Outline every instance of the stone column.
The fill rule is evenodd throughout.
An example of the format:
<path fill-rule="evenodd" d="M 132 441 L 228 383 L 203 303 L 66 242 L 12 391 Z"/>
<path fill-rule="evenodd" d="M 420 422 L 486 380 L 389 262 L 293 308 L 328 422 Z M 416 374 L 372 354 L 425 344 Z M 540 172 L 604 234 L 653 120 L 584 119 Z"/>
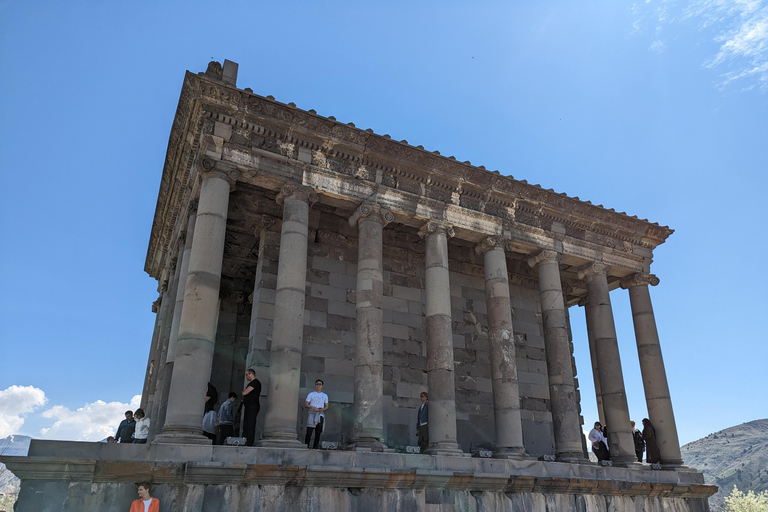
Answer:
<path fill-rule="evenodd" d="M 383 338 L 382 334 L 383 314 L 382 304 L 383 290 L 382 240 L 384 227 L 394 220 L 394 214 L 377 204 L 365 203 L 359 206 L 349 219 L 350 225 L 359 227 L 357 274 L 356 303 L 356 351 L 353 436 L 351 445 L 356 449 L 369 449 L 380 452 L 384 447 L 383 408 Z"/>
<path fill-rule="evenodd" d="M 180 257 L 179 279 L 177 284 L 176 301 L 173 312 L 167 352 L 165 360 L 165 375 L 160 392 L 159 405 L 156 417 L 150 417 L 152 433 L 160 432 L 165 423 L 170 386 L 173 369 L 185 292 L 188 273 L 196 220 L 198 200 L 194 199 L 189 203 L 187 226 L 183 247 Z"/>
<path fill-rule="evenodd" d="M 143 407 L 146 415 L 154 414 L 157 407 L 156 396 L 157 385 L 162 377 L 162 372 L 164 368 L 164 359 L 167 348 L 168 335 L 170 328 L 171 320 L 175 298 L 177 272 L 178 268 L 176 268 L 177 259 L 173 258 L 167 264 L 164 274 L 167 278 L 163 285 L 163 292 L 159 315 L 160 319 L 159 331 L 154 345 L 152 358 L 152 371 L 149 377 L 148 390 L 149 395 L 146 402 Z"/>
<path fill-rule="evenodd" d="M 246 360 L 246 368 L 264 367 L 268 366 L 261 356 L 259 358 L 259 350 L 266 350 L 266 333 L 263 329 L 259 334 L 260 323 L 265 321 L 259 318 L 260 307 L 262 303 L 261 295 L 264 277 L 264 270 L 276 261 L 274 256 L 270 259 L 268 248 L 279 247 L 279 239 L 277 234 L 268 231 L 276 222 L 276 218 L 263 214 L 256 222 L 254 233 L 259 242 L 257 265 L 254 277 L 254 289 L 251 302 L 251 315 L 249 327 L 249 345 Z M 248 381 L 244 379 L 240 384 L 244 389 Z M 262 374 L 257 370 L 257 378 Z M 263 387 L 267 382 L 262 382 Z"/>
<path fill-rule="evenodd" d="M 588 343 L 590 354 L 591 364 L 598 414 L 598 421 L 605 426 L 606 423 L 600 386 L 599 374 L 595 344 L 594 330 L 592 326 L 594 323 L 593 318 L 593 311 L 589 303 L 589 297 L 585 296 L 580 299 L 578 304 L 585 308 L 585 321 L 587 329 Z M 595 421 L 588 420 L 586 425 L 591 428 Z"/>
<path fill-rule="evenodd" d="M 660 343 L 651 301 L 648 284 L 655 286 L 660 282 L 656 276 L 648 274 L 636 274 L 622 281 L 620 286 L 629 292 L 640 365 L 646 399 L 649 418 L 654 427 L 661 455 L 662 464 L 670 466 L 679 466 L 683 464 L 665 368 L 661 351 Z"/>
<path fill-rule="evenodd" d="M 541 308 L 551 405 L 553 420 L 556 455 L 559 461 L 583 461 L 582 436 L 568 335 L 567 315 L 565 310 L 559 266 L 559 255 L 554 250 L 545 250 L 527 261 L 529 265 L 538 269 Z"/>
<path fill-rule="evenodd" d="M 160 314 L 164 295 L 167 287 L 167 279 L 166 281 L 167 272 L 163 270 L 158 287 L 158 297 L 152 304 L 151 309 L 156 315 L 151 344 L 147 364 L 140 403 L 140 407 L 146 410 L 150 397 L 151 391 L 150 387 L 155 368 L 156 351 L 162 325 L 162 318 Z"/>
<path fill-rule="evenodd" d="M 578 279 L 586 278 L 591 314 L 591 325 L 594 335 L 594 342 L 610 452 L 610 460 L 623 465 L 636 462 L 636 458 L 631 428 L 617 339 L 608 286 L 607 275 L 610 270 L 608 266 L 600 262 L 595 262 L 579 270 Z"/>
<path fill-rule="evenodd" d="M 162 434 L 155 437 L 154 443 L 210 444 L 210 440 L 203 436 L 201 422 L 204 409 L 204 402 L 214 349 L 221 274 L 230 190 L 238 176 L 238 172 L 231 166 L 203 157 L 199 162 L 202 181 L 197 214 L 180 321 L 178 338 L 174 351 L 174 364 L 169 393 L 167 411 Z"/>
<path fill-rule="evenodd" d="M 476 254 L 483 254 L 484 263 L 486 300 L 490 347 L 490 356 L 496 439 L 495 457 L 503 458 L 525 458 L 522 428 L 518 379 L 511 306 L 506 258 L 503 241 L 496 237 L 487 237 L 475 247 Z"/>
<path fill-rule="evenodd" d="M 277 198 L 278 204 L 283 204 L 283 217 L 279 255 L 275 311 L 272 340 L 264 433 L 264 438 L 259 444 L 263 446 L 300 448 L 305 446 L 297 440 L 297 421 L 302 353 L 308 241 L 308 220 L 310 205 L 317 201 L 317 195 L 312 188 L 288 183 L 283 186 Z"/>
<path fill-rule="evenodd" d="M 462 453 L 458 446 L 456 420 L 454 363 L 450 298 L 449 264 L 447 239 L 454 236 L 453 228 L 445 223 L 430 221 L 423 226 L 419 232 L 419 236 L 426 239 L 426 319 L 427 341 L 429 404 L 429 433 L 430 445 L 426 453 L 437 455 L 450 455 Z"/>
<path fill-rule="evenodd" d="M 145 410 L 145 415 L 152 419 L 157 418 L 159 412 L 162 396 L 162 390 L 165 381 L 170 379 L 170 374 L 166 374 L 166 363 L 172 320 L 175 313 L 175 303 L 177 296 L 177 287 L 180 276 L 181 258 L 183 250 L 184 240 L 183 232 L 177 242 L 178 250 L 178 257 L 172 260 L 172 266 L 174 269 L 173 277 L 169 283 L 164 302 L 168 305 L 165 314 L 165 319 L 161 328 L 159 336 L 158 349 L 159 351 L 156 360 L 156 368 L 154 381 L 152 385 L 153 390 L 150 402 Z M 156 426 L 149 430 L 152 437 L 158 430 Z"/>

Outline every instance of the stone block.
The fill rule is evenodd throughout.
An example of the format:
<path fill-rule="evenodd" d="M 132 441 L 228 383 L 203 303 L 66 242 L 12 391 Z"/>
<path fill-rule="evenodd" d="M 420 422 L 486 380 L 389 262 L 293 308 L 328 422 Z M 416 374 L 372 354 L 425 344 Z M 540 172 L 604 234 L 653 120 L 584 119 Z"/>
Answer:
<path fill-rule="evenodd" d="M 423 326 L 423 317 L 419 314 L 414 314 L 397 312 L 393 312 L 392 319 L 392 323 L 396 324 L 410 327 L 419 328 Z"/>
<path fill-rule="evenodd" d="M 340 344 L 326 343 L 316 343 L 308 342 L 306 345 L 306 349 L 305 354 L 309 356 L 314 356 L 323 358 L 344 359 L 344 346 Z"/>
<path fill-rule="evenodd" d="M 389 311 L 390 313 L 395 312 L 405 313 L 409 312 L 409 303 L 406 299 L 388 296 L 384 296 L 382 300 L 382 307 L 385 311 Z"/>
<path fill-rule="evenodd" d="M 321 270 L 339 274 L 347 274 L 347 262 L 315 256 L 312 259 L 311 267 L 316 270 Z"/>
<path fill-rule="evenodd" d="M 355 290 L 357 287 L 357 280 L 356 275 L 349 275 L 345 273 L 343 274 L 332 272 L 330 275 L 330 285 L 347 289 Z"/>
<path fill-rule="evenodd" d="M 347 317 L 356 318 L 356 304 L 344 301 L 330 300 L 328 303 L 328 313 L 333 315 L 337 315 Z"/>
<path fill-rule="evenodd" d="M 347 290 L 343 288 L 339 288 L 328 285 L 312 284 L 310 293 L 312 297 L 339 301 L 343 302 L 347 300 Z"/>
<path fill-rule="evenodd" d="M 325 363 L 325 368 L 328 375 L 354 376 L 355 362 L 351 360 L 343 359 L 326 358 Z"/>
<path fill-rule="evenodd" d="M 465 340 L 465 336 L 460 334 L 453 334 L 453 347 L 455 348 L 459 348 L 463 349 L 466 347 Z"/>
<path fill-rule="evenodd" d="M 311 268 L 307 270 L 307 281 L 311 283 L 323 284 L 327 285 L 331 284 L 330 281 L 330 272 L 325 270 L 320 270 L 316 268 Z"/>
<path fill-rule="evenodd" d="M 424 314 L 424 307 L 422 302 L 416 301 L 408 301 L 408 312 L 412 314 L 423 316 Z"/>
<path fill-rule="evenodd" d="M 384 323 L 382 327 L 383 336 L 402 339 L 409 339 L 409 330 L 408 326 L 400 325 L 393 323 Z"/>
<path fill-rule="evenodd" d="M 392 296 L 408 300 L 422 302 L 422 289 L 418 288 L 411 288 L 392 285 Z"/>
<path fill-rule="evenodd" d="M 318 327 L 327 327 L 326 318 L 326 313 L 318 311 L 309 311 L 305 310 L 305 314 L 304 317 L 305 321 L 305 325 L 308 325 Z"/>
<path fill-rule="evenodd" d="M 396 397 L 403 397 L 408 398 L 412 397 L 412 387 L 410 383 L 402 382 L 397 382 L 396 387 Z"/>
<path fill-rule="evenodd" d="M 327 328 L 345 331 L 355 332 L 355 318 L 330 314 L 326 314 L 326 322 Z M 329 306 L 330 309 L 330 303 Z"/>

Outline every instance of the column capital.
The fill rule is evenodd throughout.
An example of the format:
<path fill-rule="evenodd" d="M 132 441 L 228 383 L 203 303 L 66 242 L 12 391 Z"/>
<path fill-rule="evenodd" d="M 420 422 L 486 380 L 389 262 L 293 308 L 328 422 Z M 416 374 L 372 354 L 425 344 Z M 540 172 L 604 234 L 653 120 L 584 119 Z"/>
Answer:
<path fill-rule="evenodd" d="M 311 206 L 318 200 L 318 195 L 312 187 L 302 185 L 290 182 L 286 182 L 282 186 L 279 193 L 276 198 L 277 204 L 283 204 L 285 200 L 290 197 L 295 197 L 300 200 L 307 203 Z"/>
<path fill-rule="evenodd" d="M 442 231 L 446 236 L 448 238 L 452 238 L 455 234 L 453 227 L 449 224 L 444 222 L 438 221 L 429 221 L 425 223 L 419 231 L 418 234 L 421 238 L 425 238 L 434 233 Z"/>
<path fill-rule="evenodd" d="M 577 305 L 578 303 L 578 306 L 585 307 L 589 304 L 589 297 L 590 296 L 586 295 L 579 298 Z"/>
<path fill-rule="evenodd" d="M 394 220 L 394 216 L 390 210 L 383 207 L 378 203 L 364 202 L 355 210 L 349 219 L 349 224 L 352 226 L 357 226 L 360 220 L 367 218 L 381 222 L 383 228 L 385 226 Z"/>
<path fill-rule="evenodd" d="M 583 279 L 588 276 L 597 275 L 605 275 L 607 276 L 610 272 L 610 266 L 607 265 L 601 262 L 596 261 L 582 267 L 578 271 L 577 276 L 579 279 Z"/>
<path fill-rule="evenodd" d="M 620 285 L 622 289 L 628 289 L 635 286 L 646 285 L 657 286 L 661 280 L 653 274 L 636 273 L 626 278 L 621 280 Z"/>
<path fill-rule="evenodd" d="M 547 249 L 548 250 L 543 250 L 536 255 L 528 259 L 527 262 L 530 267 L 534 268 L 540 263 L 546 261 L 553 261 L 558 262 L 563 258 L 556 251 Z"/>
<path fill-rule="evenodd" d="M 254 235 L 259 238 L 264 230 L 268 229 L 276 223 L 277 219 L 269 215 L 263 214 L 256 219 L 254 231 Z"/>
<path fill-rule="evenodd" d="M 474 249 L 476 253 L 480 255 L 484 254 L 490 250 L 499 248 L 504 249 L 506 242 L 503 238 L 496 236 L 488 236 L 477 244 Z"/>
<path fill-rule="evenodd" d="M 234 165 L 228 163 L 215 160 L 208 157 L 201 157 L 198 161 L 197 165 L 202 179 L 205 180 L 211 178 L 221 178 L 228 182 L 231 188 L 240 177 L 240 173 Z"/>

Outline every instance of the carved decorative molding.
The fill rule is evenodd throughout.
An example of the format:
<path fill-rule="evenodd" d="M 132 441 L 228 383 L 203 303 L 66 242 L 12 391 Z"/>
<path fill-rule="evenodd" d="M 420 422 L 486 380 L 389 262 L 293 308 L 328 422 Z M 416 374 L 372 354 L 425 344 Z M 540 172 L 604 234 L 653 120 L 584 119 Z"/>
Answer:
<path fill-rule="evenodd" d="M 311 205 L 318 201 L 318 196 L 314 189 L 310 187 L 289 182 L 284 183 L 282 186 L 280 192 L 277 196 L 276 199 L 277 204 L 282 205 L 285 199 L 290 197 L 294 197 Z"/>
<path fill-rule="evenodd" d="M 157 313 L 159 312 L 162 300 L 162 297 L 158 297 L 152 304 L 151 308 L 153 313 Z"/>
<path fill-rule="evenodd" d="M 586 295 L 578 299 L 578 306 L 585 307 L 589 304 L 589 297 L 590 296 Z"/>
<path fill-rule="evenodd" d="M 659 278 L 652 274 L 636 273 L 629 277 L 621 280 L 620 285 L 622 289 L 628 289 L 635 286 L 647 285 L 656 286 L 659 284 L 660 280 Z"/>
<path fill-rule="evenodd" d="M 377 203 L 362 203 L 353 213 L 349 220 L 349 224 L 352 226 L 356 226 L 363 219 L 368 218 L 372 220 L 379 220 L 383 226 L 385 226 L 394 220 L 394 216 L 390 210 Z"/>
<path fill-rule="evenodd" d="M 437 221 L 429 221 L 418 231 L 418 235 L 422 238 L 424 238 L 432 234 L 439 232 L 443 232 L 447 238 L 451 238 L 456 235 L 452 226 L 446 223 Z"/>
<path fill-rule="evenodd" d="M 552 261 L 559 262 L 562 258 L 556 251 L 552 250 L 543 250 L 536 255 L 528 259 L 527 262 L 530 267 L 534 268 L 540 263 L 546 261 Z"/>
<path fill-rule="evenodd" d="M 597 275 L 605 275 L 607 276 L 610 272 L 610 267 L 602 262 L 594 262 L 579 269 L 577 275 L 578 279 L 583 279 L 588 276 Z"/>
<path fill-rule="evenodd" d="M 219 161 L 204 156 L 198 159 L 198 167 L 201 178 L 204 180 L 211 178 L 220 178 L 226 180 L 232 188 L 240 176 L 240 172 L 231 164 Z"/>
<path fill-rule="evenodd" d="M 474 249 L 476 253 L 480 255 L 484 254 L 488 251 L 494 249 L 500 248 L 504 248 L 506 244 L 506 241 L 499 237 L 489 236 L 484 239 L 476 245 Z"/>

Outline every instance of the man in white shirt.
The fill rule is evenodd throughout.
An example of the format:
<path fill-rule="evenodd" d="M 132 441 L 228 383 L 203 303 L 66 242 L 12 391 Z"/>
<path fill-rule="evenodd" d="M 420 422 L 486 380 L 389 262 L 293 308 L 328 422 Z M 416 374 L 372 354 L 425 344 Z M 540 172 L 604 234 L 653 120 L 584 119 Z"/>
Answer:
<path fill-rule="evenodd" d="M 314 442 L 312 448 L 317 449 L 324 424 L 324 411 L 327 410 L 329 404 L 328 397 L 322 390 L 324 384 L 322 380 L 318 379 L 315 383 L 315 391 L 309 393 L 304 404 L 309 410 L 305 443 L 309 449 L 312 434 L 315 434 Z"/>

